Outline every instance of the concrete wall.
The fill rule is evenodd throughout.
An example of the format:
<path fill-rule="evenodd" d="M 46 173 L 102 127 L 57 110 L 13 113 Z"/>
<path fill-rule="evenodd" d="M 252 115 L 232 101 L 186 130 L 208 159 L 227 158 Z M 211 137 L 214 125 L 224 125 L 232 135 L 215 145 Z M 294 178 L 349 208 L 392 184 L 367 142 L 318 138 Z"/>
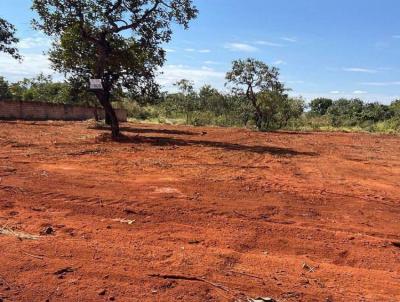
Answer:
<path fill-rule="evenodd" d="M 79 106 L 59 104 L 54 104 L 41 102 L 19 101 L 8 101 L 0 100 L 0 119 L 10 119 L 33 120 L 84 120 L 93 119 L 95 116 L 95 108 Z M 116 109 L 116 113 L 119 120 L 123 122 L 127 121 L 127 114 L 126 110 L 120 109 Z M 97 109 L 97 113 L 100 119 L 104 119 L 104 109 Z"/>

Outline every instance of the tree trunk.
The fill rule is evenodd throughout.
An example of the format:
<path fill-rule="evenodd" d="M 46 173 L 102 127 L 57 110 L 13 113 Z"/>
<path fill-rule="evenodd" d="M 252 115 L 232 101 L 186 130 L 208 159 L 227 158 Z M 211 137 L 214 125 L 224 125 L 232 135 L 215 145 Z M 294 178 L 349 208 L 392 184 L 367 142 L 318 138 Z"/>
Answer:
<path fill-rule="evenodd" d="M 98 122 L 99 121 L 98 110 L 97 106 L 95 106 L 94 109 L 94 117 L 96 122 Z"/>
<path fill-rule="evenodd" d="M 261 109 L 257 103 L 257 97 L 253 90 L 252 86 L 249 86 L 249 87 L 246 94 L 249 99 L 250 99 L 253 106 L 255 110 L 255 115 L 256 125 L 259 131 L 260 130 L 262 129 L 263 117 Z"/>
<path fill-rule="evenodd" d="M 107 32 L 102 32 L 100 39 L 96 41 L 97 51 L 97 63 L 95 67 L 95 77 L 98 79 L 102 79 L 103 90 L 96 93 L 98 99 L 105 111 L 105 120 L 106 124 L 111 126 L 112 134 L 112 138 L 115 139 L 120 136 L 119 122 L 113 109 L 110 100 L 110 92 L 113 86 L 111 82 L 104 79 L 105 68 L 107 65 L 107 60 L 111 53 L 111 49 L 109 44 L 106 39 Z"/>
<path fill-rule="evenodd" d="M 105 122 L 106 124 L 111 126 L 111 117 L 109 113 L 107 112 L 105 112 Z"/>
<path fill-rule="evenodd" d="M 118 138 L 120 135 L 119 122 L 116 115 L 115 111 L 109 101 L 107 102 L 106 102 L 104 107 L 106 114 L 106 116 L 108 116 L 110 120 L 110 124 L 112 132 L 112 138 Z"/>
<path fill-rule="evenodd" d="M 263 118 L 260 110 L 257 110 L 255 113 L 256 125 L 258 130 L 262 130 L 262 128 Z"/>
<path fill-rule="evenodd" d="M 110 127 L 111 125 L 112 137 L 113 139 L 118 138 L 120 135 L 119 122 L 116 115 L 115 111 L 112 106 L 110 102 L 110 93 L 105 91 L 100 94 L 97 95 L 98 98 L 100 103 L 104 109 L 105 111 L 106 124 L 108 120 L 109 122 Z"/>

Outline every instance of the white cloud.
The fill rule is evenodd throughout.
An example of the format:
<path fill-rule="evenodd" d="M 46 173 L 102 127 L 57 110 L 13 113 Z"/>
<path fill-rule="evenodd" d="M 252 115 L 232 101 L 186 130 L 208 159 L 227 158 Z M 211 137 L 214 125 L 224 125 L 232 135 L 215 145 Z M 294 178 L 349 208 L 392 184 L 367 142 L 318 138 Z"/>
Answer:
<path fill-rule="evenodd" d="M 225 78 L 225 73 L 217 71 L 212 68 L 205 66 L 199 68 L 195 68 L 187 66 L 181 65 L 165 65 L 161 70 L 162 74 L 159 75 L 157 79 L 160 84 L 166 89 L 173 90 L 173 84 L 180 80 L 184 78 L 189 79 L 194 82 L 197 89 L 205 84 L 212 84 L 214 87 L 221 88 L 224 86 Z"/>
<path fill-rule="evenodd" d="M 51 65 L 47 55 L 43 54 L 43 52 L 48 50 L 51 45 L 51 40 L 50 38 L 40 34 L 35 34 L 31 36 L 21 39 L 17 46 L 20 50 L 23 60 L 19 62 L 13 59 L 8 55 L 0 52 L 0 69 L 1 75 L 6 77 L 9 81 L 17 81 L 26 78 L 31 78 L 36 76 L 41 73 L 48 75 L 53 75 L 56 80 L 63 80 L 62 76 L 51 69 Z"/>
<path fill-rule="evenodd" d="M 362 94 L 366 94 L 369 92 L 361 90 L 356 90 L 352 92 L 354 93 L 353 94 L 359 95 Z"/>
<path fill-rule="evenodd" d="M 30 78 L 36 76 L 41 73 L 48 75 L 55 75 L 60 79 L 60 75 L 56 74 L 51 68 L 50 63 L 47 56 L 42 54 L 26 53 L 22 53 L 23 57 L 23 61 L 20 63 L 8 56 L 4 54 L 0 54 L 0 66 L 1 74 L 7 78 L 12 81 L 16 81 L 25 78 Z"/>
<path fill-rule="evenodd" d="M 267 41 L 259 40 L 260 41 L 256 41 L 255 44 L 260 45 L 275 47 L 283 47 L 283 45 L 281 44 Z"/>
<path fill-rule="evenodd" d="M 362 85 L 371 86 L 381 87 L 390 86 L 400 86 L 400 81 L 390 81 L 388 82 L 367 82 L 361 83 Z"/>
<path fill-rule="evenodd" d="M 202 66 L 201 69 L 207 71 L 214 71 L 214 69 L 208 66 Z"/>
<path fill-rule="evenodd" d="M 173 53 L 177 51 L 175 49 L 167 48 L 164 50 L 168 53 Z"/>
<path fill-rule="evenodd" d="M 287 62 L 283 60 L 277 60 L 272 63 L 274 65 L 287 65 Z"/>
<path fill-rule="evenodd" d="M 291 84 L 305 84 L 305 81 L 301 80 L 288 80 L 290 81 L 286 81 L 286 83 Z"/>
<path fill-rule="evenodd" d="M 227 49 L 228 49 L 231 51 L 250 52 L 255 52 L 259 49 L 251 45 L 243 43 L 228 43 L 223 46 Z"/>
<path fill-rule="evenodd" d="M 199 49 L 189 48 L 185 48 L 184 51 L 189 52 L 207 53 L 209 53 L 212 51 L 209 49 Z"/>
<path fill-rule="evenodd" d="M 343 68 L 343 71 L 350 72 L 367 73 L 377 73 L 377 70 L 364 68 L 354 67 L 346 67 L 348 68 Z"/>
<path fill-rule="evenodd" d="M 297 38 L 291 37 L 281 37 L 281 40 L 288 42 L 294 43 L 298 41 Z"/>
<path fill-rule="evenodd" d="M 341 91 L 334 90 L 329 92 L 331 94 L 336 94 L 336 95 L 341 93 Z"/>
<path fill-rule="evenodd" d="M 208 60 L 203 62 L 203 63 L 207 65 L 219 65 L 222 63 L 210 60 Z"/>
<path fill-rule="evenodd" d="M 20 42 L 18 44 L 18 48 L 21 49 L 29 49 L 40 48 L 42 49 L 47 48 L 51 46 L 51 41 L 48 37 L 40 36 L 34 36 L 32 37 L 28 37 L 20 40 Z"/>

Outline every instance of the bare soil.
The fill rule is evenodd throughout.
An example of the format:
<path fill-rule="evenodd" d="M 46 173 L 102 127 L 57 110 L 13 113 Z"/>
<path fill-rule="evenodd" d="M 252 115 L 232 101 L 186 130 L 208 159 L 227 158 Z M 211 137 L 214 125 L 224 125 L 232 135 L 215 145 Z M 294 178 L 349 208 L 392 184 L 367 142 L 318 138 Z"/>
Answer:
<path fill-rule="evenodd" d="M 55 122 L 0 122 L 0 301 L 243 301 L 260 296 L 271 297 L 278 301 L 400 301 L 400 137 L 349 133 L 296 133 L 292 132 L 260 133 L 239 129 L 202 128 L 124 123 L 122 132 L 127 136 L 119 142 L 110 141 L 108 129 L 94 129 L 91 123 Z"/>

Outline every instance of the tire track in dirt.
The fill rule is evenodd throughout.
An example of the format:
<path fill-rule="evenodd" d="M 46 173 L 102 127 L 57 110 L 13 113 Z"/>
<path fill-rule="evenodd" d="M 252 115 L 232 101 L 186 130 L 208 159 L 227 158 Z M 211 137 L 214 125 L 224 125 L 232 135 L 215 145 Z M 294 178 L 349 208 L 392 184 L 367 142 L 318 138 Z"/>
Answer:
<path fill-rule="evenodd" d="M 345 239 L 356 235 L 367 242 L 372 248 L 379 249 L 383 246 L 388 245 L 388 235 L 378 233 L 361 235 L 358 230 L 345 230 L 338 228 L 332 228 L 320 226 L 317 238 L 313 233 L 314 227 L 309 227 L 288 221 L 267 217 L 267 218 L 256 216 L 241 214 L 237 212 L 222 211 L 217 209 L 213 210 L 208 208 L 190 207 L 184 207 L 177 205 L 172 205 L 167 213 L 161 206 L 148 202 L 131 202 L 134 208 L 129 209 L 130 213 L 129 217 L 135 217 L 140 224 L 144 217 L 151 217 L 151 221 L 156 224 L 172 223 L 177 224 L 183 223 L 187 221 L 187 217 L 192 217 L 197 223 L 201 225 L 207 220 L 212 218 L 216 224 L 223 225 L 230 224 L 234 230 L 237 225 L 251 221 L 253 226 L 259 225 L 252 233 L 248 233 L 248 230 L 240 236 L 239 242 L 235 243 L 236 239 L 231 238 L 229 243 L 236 252 L 243 253 L 250 252 L 254 250 L 262 250 L 263 243 L 257 243 L 257 239 L 264 237 L 259 235 L 267 230 L 274 230 L 276 237 L 279 233 L 286 234 L 294 234 L 290 241 L 297 241 L 301 244 L 310 240 L 319 241 L 324 245 L 322 238 L 330 238 L 335 242 L 338 235 L 349 244 L 351 240 Z M 46 208 L 54 208 L 71 211 L 66 217 L 79 215 L 81 216 L 94 215 L 102 219 L 107 218 L 110 220 L 118 218 L 118 213 L 123 216 L 128 202 L 123 199 L 108 199 L 94 198 L 57 192 L 53 192 L 24 189 L 7 186 L 0 186 L 1 189 L 7 190 L 13 192 L 21 192 L 29 199 L 41 201 L 37 204 Z M 323 257 L 323 252 L 320 255 L 316 254 L 315 257 Z M 394 239 L 398 239 L 400 236 L 393 235 Z M 289 251 L 288 256 L 294 256 Z M 352 267 L 357 267 L 355 263 Z M 274 212 L 273 207 L 270 211 Z"/>

